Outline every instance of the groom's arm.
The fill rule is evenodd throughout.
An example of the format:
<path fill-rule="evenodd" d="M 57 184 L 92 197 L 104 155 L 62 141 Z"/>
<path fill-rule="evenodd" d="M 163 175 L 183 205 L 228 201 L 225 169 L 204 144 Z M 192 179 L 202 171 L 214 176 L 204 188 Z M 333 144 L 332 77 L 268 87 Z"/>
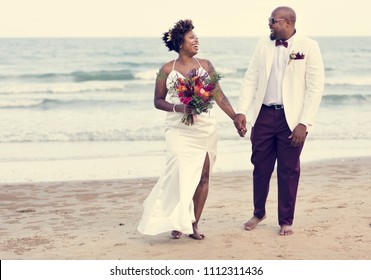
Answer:
<path fill-rule="evenodd" d="M 315 117 L 319 109 L 320 104 L 322 97 L 324 89 L 324 67 L 320 49 L 317 42 L 311 40 L 312 46 L 310 51 L 307 55 L 306 67 L 305 72 L 306 70 L 305 76 L 306 90 L 303 109 L 299 122 L 308 126 L 312 126 L 314 123 Z"/>

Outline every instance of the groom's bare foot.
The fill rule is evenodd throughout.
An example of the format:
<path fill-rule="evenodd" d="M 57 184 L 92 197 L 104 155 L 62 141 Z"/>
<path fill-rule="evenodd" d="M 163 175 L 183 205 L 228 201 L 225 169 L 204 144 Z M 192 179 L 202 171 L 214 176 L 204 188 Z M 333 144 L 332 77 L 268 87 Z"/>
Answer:
<path fill-rule="evenodd" d="M 171 232 L 171 235 L 174 240 L 175 239 L 179 239 L 182 235 L 182 233 L 178 231 L 174 230 Z"/>
<path fill-rule="evenodd" d="M 259 223 L 267 217 L 265 216 L 260 219 L 258 217 L 254 216 L 250 219 L 250 220 L 245 223 L 244 226 L 245 230 L 248 230 L 249 231 L 255 228 L 258 224 Z"/>
<path fill-rule="evenodd" d="M 280 229 L 279 235 L 284 236 L 288 235 L 292 235 L 293 234 L 293 230 L 291 225 L 282 225 Z"/>

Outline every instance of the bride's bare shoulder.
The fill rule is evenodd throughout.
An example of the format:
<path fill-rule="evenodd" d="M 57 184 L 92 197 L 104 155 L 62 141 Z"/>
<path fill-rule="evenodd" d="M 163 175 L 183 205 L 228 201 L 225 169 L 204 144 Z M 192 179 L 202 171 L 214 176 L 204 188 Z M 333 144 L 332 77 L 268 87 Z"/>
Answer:
<path fill-rule="evenodd" d="M 161 73 L 166 74 L 168 75 L 172 70 L 173 68 L 174 60 L 172 60 L 168 62 L 163 65 L 160 69 Z"/>
<path fill-rule="evenodd" d="M 214 71 L 214 68 L 210 60 L 206 59 L 198 58 L 198 60 L 201 65 L 207 72 Z"/>

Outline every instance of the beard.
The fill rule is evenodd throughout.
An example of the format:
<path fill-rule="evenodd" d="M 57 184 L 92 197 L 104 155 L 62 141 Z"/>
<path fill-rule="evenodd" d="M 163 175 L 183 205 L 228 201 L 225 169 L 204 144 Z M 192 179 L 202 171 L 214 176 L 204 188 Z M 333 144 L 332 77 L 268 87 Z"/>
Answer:
<path fill-rule="evenodd" d="M 276 35 L 273 33 L 270 34 L 270 38 L 272 41 L 276 40 Z"/>

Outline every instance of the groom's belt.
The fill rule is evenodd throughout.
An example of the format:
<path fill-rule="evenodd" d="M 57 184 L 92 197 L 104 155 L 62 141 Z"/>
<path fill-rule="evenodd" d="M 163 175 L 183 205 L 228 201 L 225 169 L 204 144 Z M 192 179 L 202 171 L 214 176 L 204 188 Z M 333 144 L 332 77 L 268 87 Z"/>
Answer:
<path fill-rule="evenodd" d="M 283 110 L 284 108 L 284 106 L 282 105 L 267 105 L 263 104 L 264 107 L 271 109 L 279 110 Z"/>

